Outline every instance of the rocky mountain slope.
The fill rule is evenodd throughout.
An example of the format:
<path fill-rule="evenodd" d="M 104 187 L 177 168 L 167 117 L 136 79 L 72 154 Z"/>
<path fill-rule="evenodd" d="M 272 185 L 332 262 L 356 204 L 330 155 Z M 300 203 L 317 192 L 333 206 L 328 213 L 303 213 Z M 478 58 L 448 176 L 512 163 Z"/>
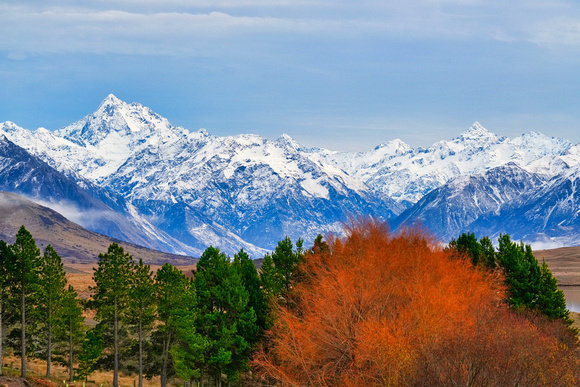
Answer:
<path fill-rule="evenodd" d="M 320 233 L 341 231 L 341 225 L 349 215 L 368 215 L 391 222 L 395 226 L 420 221 L 442 239 L 476 226 L 483 232 L 491 235 L 525 215 L 532 229 L 525 237 L 562 238 L 575 231 L 576 223 L 552 223 L 545 218 L 574 219 L 575 202 L 566 207 L 558 201 L 558 211 L 541 214 L 557 176 L 572 176 L 580 164 L 580 148 L 566 140 L 532 132 L 512 139 L 496 135 L 477 123 L 455 139 L 440 141 L 427 148 L 414 148 L 399 140 L 392 140 L 366 152 L 336 152 L 320 148 L 305 148 L 285 134 L 275 141 L 249 134 L 227 137 L 212 136 L 205 130 L 194 132 L 171 125 L 168 120 L 138 103 L 127 104 L 110 94 L 94 112 L 67 127 L 54 132 L 43 129 L 29 131 L 9 122 L 0 124 L 0 133 L 49 165 L 137 226 L 179 241 L 181 247 L 167 243 L 165 251 L 177 251 L 185 245 L 197 252 L 210 245 L 218 246 L 231 254 L 242 248 L 258 258 L 288 234 L 294 241 L 300 237 L 310 240 Z"/>

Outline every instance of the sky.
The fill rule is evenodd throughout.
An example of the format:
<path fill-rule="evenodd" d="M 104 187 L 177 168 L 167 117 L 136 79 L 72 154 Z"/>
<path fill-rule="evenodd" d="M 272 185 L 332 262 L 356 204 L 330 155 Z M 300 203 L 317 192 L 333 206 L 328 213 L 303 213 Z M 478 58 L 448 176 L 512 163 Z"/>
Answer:
<path fill-rule="evenodd" d="M 494 133 L 511 137 L 534 130 L 580 143 L 580 2 L 560 0 L 231 0 L 1 0 L 0 5 L 0 122 L 11 121 L 30 130 L 43 127 L 53 130 L 69 125 L 95 110 L 110 92 L 125 102 L 140 102 L 177 125 L 193 131 L 204 128 L 217 137 L 251 132 L 274 140 L 285 132 L 304 146 L 319 146 L 334 150 L 363 151 L 398 137 L 412 146 L 427 146 L 439 140 L 454 138 L 477 121 Z"/>

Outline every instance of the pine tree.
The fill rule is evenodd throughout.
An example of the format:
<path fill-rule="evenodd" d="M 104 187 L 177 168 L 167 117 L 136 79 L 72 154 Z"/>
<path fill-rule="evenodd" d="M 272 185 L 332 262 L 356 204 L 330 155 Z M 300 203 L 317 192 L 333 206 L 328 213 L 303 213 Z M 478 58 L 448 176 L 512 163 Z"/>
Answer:
<path fill-rule="evenodd" d="M 141 258 L 136 266 L 135 265 L 130 287 L 129 298 L 128 312 L 130 324 L 137 330 L 138 344 L 138 371 L 139 377 L 138 386 L 143 387 L 143 349 L 146 338 L 151 332 L 155 318 L 155 299 L 154 284 L 149 265 L 144 265 Z"/>
<path fill-rule="evenodd" d="M 259 276 L 253 261 L 249 257 L 242 249 L 239 253 L 234 256 L 234 264 L 238 266 L 238 269 L 241 275 L 242 282 L 249 296 L 248 306 L 252 308 L 256 315 L 256 323 L 259 328 L 258 336 L 252 337 L 251 333 L 245 338 L 252 344 L 256 342 L 261 333 L 265 331 L 268 311 L 267 304 L 262 290 Z M 255 329 L 251 329 L 253 332 Z"/>
<path fill-rule="evenodd" d="M 129 300 L 129 291 L 132 277 L 133 261 L 131 255 L 125 253 L 122 247 L 113 242 L 109 247 L 107 253 L 99 255 L 98 267 L 94 270 L 93 279 L 96 285 L 91 288 L 93 295 L 90 305 L 96 310 L 96 319 L 100 322 L 112 327 L 113 341 L 113 386 L 118 387 L 119 361 L 120 329 L 125 317 Z"/>
<path fill-rule="evenodd" d="M 69 382 L 74 382 L 74 367 L 75 355 L 84 338 L 84 318 L 82 314 L 82 310 L 77 293 L 71 285 L 69 285 L 62 298 L 62 308 L 61 323 L 57 331 L 60 338 L 67 343 L 68 363 L 67 365 L 69 369 Z"/>
<path fill-rule="evenodd" d="M 566 307 L 566 302 L 563 291 L 557 288 L 557 279 L 553 276 L 544 260 L 540 267 L 541 284 L 537 304 L 537 309 L 548 317 L 562 319 L 569 327 L 572 323 L 569 310 Z"/>
<path fill-rule="evenodd" d="M 480 239 L 481 251 L 481 257 L 480 261 L 481 265 L 489 270 L 494 270 L 497 266 L 495 249 L 489 237 L 486 236 Z"/>
<path fill-rule="evenodd" d="M 202 367 L 213 377 L 217 385 L 221 385 L 222 373 L 226 374 L 229 380 L 236 380 L 241 372 L 247 369 L 250 345 L 242 334 L 243 330 L 249 328 L 255 321 L 256 317 L 253 309 L 248 308 L 248 294 L 242 283 L 241 276 L 235 265 L 231 265 L 229 257 L 215 248 L 209 247 L 202 255 L 196 269 L 193 283 L 197 294 L 199 313 L 196 326 L 197 332 L 202 335 L 208 344 L 204 352 L 204 359 Z"/>
<path fill-rule="evenodd" d="M 46 377 L 50 379 L 51 373 L 51 369 L 54 333 L 56 327 L 61 323 L 62 303 L 67 283 L 61 258 L 51 245 L 47 245 L 43 256 L 42 269 L 40 275 L 40 301 L 40 309 L 43 315 L 46 339 L 46 359 L 47 363 L 46 370 Z"/>
<path fill-rule="evenodd" d="M 4 338 L 6 335 L 7 328 L 9 324 L 9 317 L 11 317 L 10 309 L 13 305 L 10 301 L 10 291 L 12 290 L 10 281 L 11 277 L 11 266 L 14 260 L 10 246 L 4 241 L 0 240 L 0 375 L 3 375 L 2 370 L 4 347 Z"/>
<path fill-rule="evenodd" d="M 26 334 L 29 314 L 37 304 L 36 297 L 38 293 L 39 281 L 39 277 L 42 263 L 40 253 L 32 236 L 22 225 L 17 233 L 15 243 L 11 246 L 12 252 L 11 257 L 14 259 L 12 267 L 12 273 L 14 277 L 14 293 L 19 299 L 20 311 L 20 333 L 21 377 L 26 377 L 27 369 Z"/>
<path fill-rule="evenodd" d="M 198 317 L 200 313 L 197 300 L 195 289 L 193 282 L 189 281 L 177 303 L 173 304 L 172 308 L 167 310 L 168 314 L 168 329 L 175 332 L 175 344 L 171 347 L 170 351 L 176 373 L 181 379 L 189 381 L 200 378 L 203 386 L 204 374 L 203 375 L 204 354 L 206 349 L 209 345 L 208 341 L 196 331 Z M 163 316 L 163 311 L 160 310 L 160 316 Z"/>
<path fill-rule="evenodd" d="M 158 367 L 153 366 L 151 372 L 155 372 L 160 374 L 161 378 L 161 387 L 166 387 L 169 374 L 169 365 L 171 361 L 170 354 L 170 350 L 176 340 L 176 330 L 174 322 L 171 316 L 178 308 L 182 308 L 187 299 L 188 285 L 188 280 L 182 271 L 166 262 L 157 272 L 155 276 L 155 292 L 156 302 L 158 309 L 158 320 L 159 324 L 155 333 L 155 337 L 159 345 L 153 348 L 160 348 L 159 355 L 159 363 Z M 190 305 L 195 302 L 189 300 Z"/>
<path fill-rule="evenodd" d="M 299 280 L 299 266 L 304 256 L 303 247 L 303 242 L 300 238 L 296 244 L 296 249 L 294 249 L 292 242 L 288 236 L 285 239 L 279 242 L 272 254 L 266 254 L 263 261 L 260 274 L 263 290 L 266 297 L 270 302 L 274 301 L 283 303 L 287 301 L 287 297 L 293 285 L 293 282 Z"/>
<path fill-rule="evenodd" d="M 78 371 L 78 376 L 86 380 L 91 373 L 95 371 L 97 363 L 103 353 L 103 325 L 97 325 L 96 327 L 86 332 L 84 339 L 82 342 L 80 351 L 78 355 L 79 366 Z"/>

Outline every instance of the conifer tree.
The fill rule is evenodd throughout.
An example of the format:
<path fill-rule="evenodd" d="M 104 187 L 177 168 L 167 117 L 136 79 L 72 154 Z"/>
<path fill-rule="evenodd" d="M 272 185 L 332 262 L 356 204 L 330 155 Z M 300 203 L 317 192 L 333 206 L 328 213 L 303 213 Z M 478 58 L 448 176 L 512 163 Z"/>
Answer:
<path fill-rule="evenodd" d="M 132 277 L 133 261 L 131 255 L 125 253 L 122 247 L 113 242 L 109 247 L 107 253 L 99 255 L 98 267 L 94 270 L 93 279 L 96 285 L 91 288 L 93 295 L 90 305 L 96 310 L 96 318 L 99 322 L 112 329 L 113 339 L 113 386 L 118 387 L 120 336 L 120 329 L 126 316 L 129 300 L 129 291 Z"/>
<path fill-rule="evenodd" d="M 253 308 L 256 315 L 256 323 L 259 329 L 258 336 L 253 337 L 249 335 L 245 338 L 252 344 L 258 340 L 258 337 L 266 328 L 266 323 L 268 311 L 267 304 L 262 290 L 259 276 L 253 261 L 249 257 L 242 249 L 239 253 L 234 256 L 234 264 L 238 266 L 238 269 L 241 275 L 242 282 L 249 296 L 248 305 L 249 307 Z"/>
<path fill-rule="evenodd" d="M 9 255 L 13 258 L 12 273 L 14 280 L 14 295 L 19 299 L 20 327 L 20 342 L 21 346 L 20 350 L 21 360 L 21 377 L 26 377 L 27 369 L 26 335 L 28 324 L 29 315 L 37 303 L 37 297 L 39 286 L 39 276 L 42 264 L 40 253 L 32 236 L 22 225 L 17 233 L 15 243 L 11 245 L 12 253 Z"/>
<path fill-rule="evenodd" d="M 141 258 L 136 266 L 135 265 L 130 287 L 128 308 L 129 322 L 134 327 L 137 332 L 138 342 L 138 372 L 139 376 L 138 383 L 139 387 L 143 387 L 143 349 L 146 338 L 150 333 L 155 319 L 155 299 L 154 284 L 149 265 L 145 265 Z"/>
<path fill-rule="evenodd" d="M 201 385 L 203 385 L 204 375 L 203 371 L 204 357 L 205 350 L 209 345 L 207 340 L 197 332 L 197 320 L 200 312 L 198 308 L 198 304 L 195 289 L 193 282 L 188 281 L 178 303 L 174 304 L 172 308 L 167 310 L 168 314 L 168 320 L 167 328 L 171 331 L 175 331 L 175 337 L 174 341 L 168 334 L 168 339 L 175 343 L 170 350 L 171 355 L 176 374 L 183 380 L 191 381 L 198 378 L 201 380 Z M 175 274 L 165 273 L 169 277 Z M 160 310 L 160 316 L 163 316 L 164 312 Z M 168 383 L 166 379 L 161 382 Z M 165 344 L 169 345 L 169 341 Z"/>
<path fill-rule="evenodd" d="M 161 378 L 161 387 L 167 386 L 171 356 L 170 350 L 176 341 L 176 330 L 174 322 L 171 316 L 179 308 L 184 308 L 184 303 L 194 304 L 193 300 L 187 300 L 188 284 L 188 280 L 182 271 L 166 262 L 157 272 L 155 276 L 155 294 L 158 311 L 158 326 L 154 336 L 159 344 L 153 348 L 160 348 L 159 355 L 158 367 L 153 366 L 149 374 L 153 372 L 160 374 Z"/>
<path fill-rule="evenodd" d="M 11 266 L 13 263 L 12 251 L 9 245 L 4 241 L 0 240 L 0 375 L 4 374 L 2 370 L 4 347 L 4 338 L 6 335 L 7 328 L 9 324 L 9 309 L 12 308 L 12 303 L 9 301 L 11 288 L 10 280 L 11 276 Z"/>
<path fill-rule="evenodd" d="M 263 261 L 260 275 L 264 292 L 270 301 L 276 301 L 284 303 L 292 287 L 293 282 L 299 279 L 299 265 L 304 256 L 303 245 L 303 241 L 299 239 L 294 250 L 292 242 L 288 236 L 285 239 L 279 242 L 272 254 L 266 254 Z"/>
<path fill-rule="evenodd" d="M 243 334 L 247 332 L 255 322 L 256 318 L 254 310 L 248 307 L 248 294 L 242 283 L 241 276 L 235 265 L 231 265 L 229 257 L 215 248 L 209 247 L 202 255 L 194 273 L 194 285 L 198 302 L 199 313 L 196 326 L 197 331 L 208 342 L 203 355 L 204 359 L 202 367 L 213 377 L 217 385 L 221 385 L 221 373 L 228 375 L 228 380 L 237 380 L 240 372 L 247 369 L 250 350 L 250 345 Z"/>
<path fill-rule="evenodd" d="M 69 285 L 62 298 L 62 308 L 61 323 L 58 330 L 59 337 L 63 339 L 67 344 L 69 376 L 69 382 L 74 382 L 74 366 L 75 356 L 84 337 L 84 318 L 82 314 L 82 310 L 77 293 L 71 285 Z"/>
<path fill-rule="evenodd" d="M 46 248 L 43 256 L 42 269 L 40 273 L 40 285 L 39 289 L 40 303 L 40 309 L 43 315 L 46 340 L 46 359 L 47 363 L 46 370 L 46 377 L 50 379 L 51 373 L 51 366 L 55 328 L 61 323 L 62 307 L 62 302 L 67 284 L 61 258 L 50 244 Z"/>
<path fill-rule="evenodd" d="M 79 366 L 78 371 L 78 376 L 86 380 L 91 373 L 95 371 L 97 363 L 103 352 L 103 325 L 97 325 L 96 327 L 87 331 L 81 345 L 80 351 L 78 355 Z"/>

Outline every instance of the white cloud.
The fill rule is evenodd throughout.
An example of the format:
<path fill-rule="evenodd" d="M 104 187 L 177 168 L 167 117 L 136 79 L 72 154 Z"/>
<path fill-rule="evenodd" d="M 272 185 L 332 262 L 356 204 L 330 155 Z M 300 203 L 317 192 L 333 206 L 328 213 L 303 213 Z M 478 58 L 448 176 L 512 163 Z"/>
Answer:
<path fill-rule="evenodd" d="M 155 1 L 151 0 L 122 0 L 116 1 L 83 2 L 83 7 L 62 1 L 33 2 L 26 5 L 14 2 L 0 5 L 0 50 L 21 57 L 27 53 L 89 52 L 93 53 L 206 55 L 242 43 L 255 47 L 261 40 L 296 39 L 306 42 L 316 39 L 327 39 L 334 43 L 345 37 L 365 41 L 376 39 L 487 39 L 505 42 L 528 41 L 543 45 L 563 44 L 580 45 L 580 19 L 573 16 L 580 13 L 580 7 L 562 1 L 553 3 L 550 7 L 541 1 L 487 2 L 471 0 L 416 0 L 388 2 L 380 1 L 353 2 L 348 1 L 232 0 Z M 562 19 L 564 11 L 567 19 Z"/>

